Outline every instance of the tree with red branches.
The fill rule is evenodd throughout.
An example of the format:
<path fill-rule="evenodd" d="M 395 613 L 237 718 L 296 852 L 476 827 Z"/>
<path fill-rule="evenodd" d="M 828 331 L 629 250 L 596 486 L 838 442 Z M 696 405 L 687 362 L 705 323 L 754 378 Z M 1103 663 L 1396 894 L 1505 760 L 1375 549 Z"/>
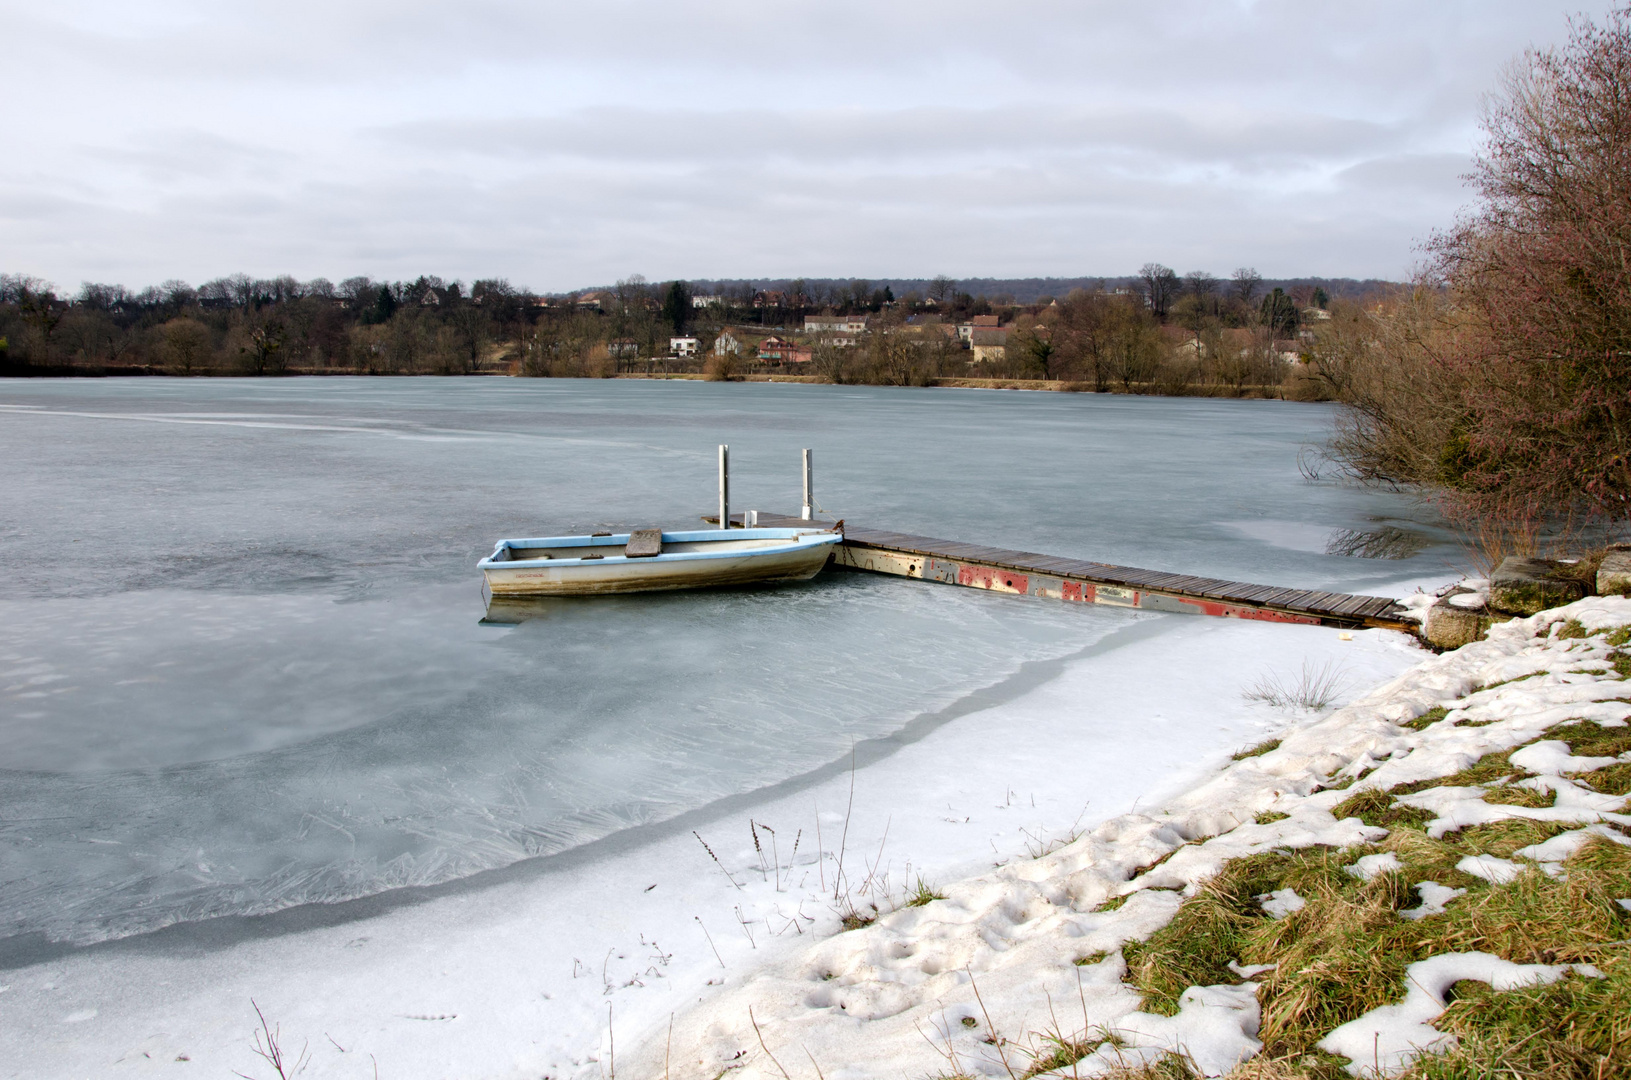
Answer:
<path fill-rule="evenodd" d="M 1429 243 L 1432 271 L 1407 300 L 1372 318 L 1365 348 L 1349 348 L 1347 415 L 1333 444 L 1334 455 L 1363 477 L 1431 486 L 1453 517 L 1525 527 L 1591 517 L 1616 522 L 1631 520 L 1631 5 L 1615 10 L 1603 23 L 1575 22 L 1566 47 L 1526 53 L 1510 70 L 1484 110 L 1486 140 L 1470 178 L 1480 198 L 1455 226 Z"/>

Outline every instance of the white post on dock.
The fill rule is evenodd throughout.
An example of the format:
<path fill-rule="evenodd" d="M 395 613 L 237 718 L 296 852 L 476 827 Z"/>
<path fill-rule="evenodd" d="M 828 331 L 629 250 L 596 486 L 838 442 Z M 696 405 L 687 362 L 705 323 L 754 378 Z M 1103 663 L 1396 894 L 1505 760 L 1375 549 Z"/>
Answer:
<path fill-rule="evenodd" d="M 813 483 L 813 457 L 811 448 L 806 448 L 802 450 L 803 466 L 803 502 L 801 515 L 804 520 L 812 520 L 814 516 Z"/>
<path fill-rule="evenodd" d="M 729 450 L 728 445 L 722 443 L 719 447 L 719 528 L 726 529 L 730 528 L 729 507 Z"/>

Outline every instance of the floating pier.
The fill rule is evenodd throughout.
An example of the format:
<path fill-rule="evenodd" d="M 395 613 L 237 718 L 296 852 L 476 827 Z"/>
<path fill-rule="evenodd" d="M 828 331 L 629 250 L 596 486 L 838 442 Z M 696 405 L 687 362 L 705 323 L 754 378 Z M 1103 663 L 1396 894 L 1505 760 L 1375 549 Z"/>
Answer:
<path fill-rule="evenodd" d="M 1069 602 L 1287 623 L 1355 628 L 1378 627 L 1410 631 L 1417 629 L 1394 599 L 1263 585 L 1177 574 L 984 546 L 844 524 L 842 542 L 835 547 L 829 566 Z M 830 527 L 835 523 L 750 511 L 757 525 L 772 527 Z M 749 514 L 731 515 L 732 527 L 746 524 Z"/>

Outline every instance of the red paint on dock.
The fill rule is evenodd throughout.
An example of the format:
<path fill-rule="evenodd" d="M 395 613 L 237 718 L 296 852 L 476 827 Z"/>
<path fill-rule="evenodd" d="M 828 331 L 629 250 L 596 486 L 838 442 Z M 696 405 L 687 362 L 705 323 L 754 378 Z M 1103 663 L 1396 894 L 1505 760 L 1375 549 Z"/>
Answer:
<path fill-rule="evenodd" d="M 1093 583 L 1071 580 L 1064 580 L 1061 584 L 1062 599 L 1075 602 L 1094 603 L 1096 599 L 1096 589 Z"/>
<path fill-rule="evenodd" d="M 958 567 L 958 585 L 1025 594 L 1030 590 L 1028 576 L 987 566 L 963 564 Z"/>

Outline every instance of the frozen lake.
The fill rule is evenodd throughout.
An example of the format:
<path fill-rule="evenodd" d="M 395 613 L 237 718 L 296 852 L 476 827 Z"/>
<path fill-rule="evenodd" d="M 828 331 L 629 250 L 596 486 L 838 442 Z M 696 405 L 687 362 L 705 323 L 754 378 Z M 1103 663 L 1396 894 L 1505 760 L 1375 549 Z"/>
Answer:
<path fill-rule="evenodd" d="M 577 601 L 520 626 L 485 626 L 476 561 L 498 537 L 692 523 L 714 504 L 715 445 L 731 443 L 734 507 L 797 509 L 799 447 L 815 447 L 817 499 L 829 514 L 858 523 L 1015 548 L 1251 581 L 1362 592 L 1444 570 L 1456 553 L 1403 497 L 1302 480 L 1297 450 L 1322 438 L 1329 408 L 1302 404 L 852 387 L 624 381 L 157 380 L 10 381 L 0 385 L 0 452 L 7 462 L 0 523 L 0 952 L 21 959 L 40 942 L 89 942 L 217 915 L 251 913 L 441 882 L 553 852 L 803 774 L 847 755 L 849 747 L 1013 677 L 1025 661 L 1070 657 L 1138 618 L 1185 618 L 1080 608 L 858 575 L 827 575 L 795 589 Z M 1432 542 L 1406 562 L 1324 555 L 1333 533 L 1400 527 Z"/>

